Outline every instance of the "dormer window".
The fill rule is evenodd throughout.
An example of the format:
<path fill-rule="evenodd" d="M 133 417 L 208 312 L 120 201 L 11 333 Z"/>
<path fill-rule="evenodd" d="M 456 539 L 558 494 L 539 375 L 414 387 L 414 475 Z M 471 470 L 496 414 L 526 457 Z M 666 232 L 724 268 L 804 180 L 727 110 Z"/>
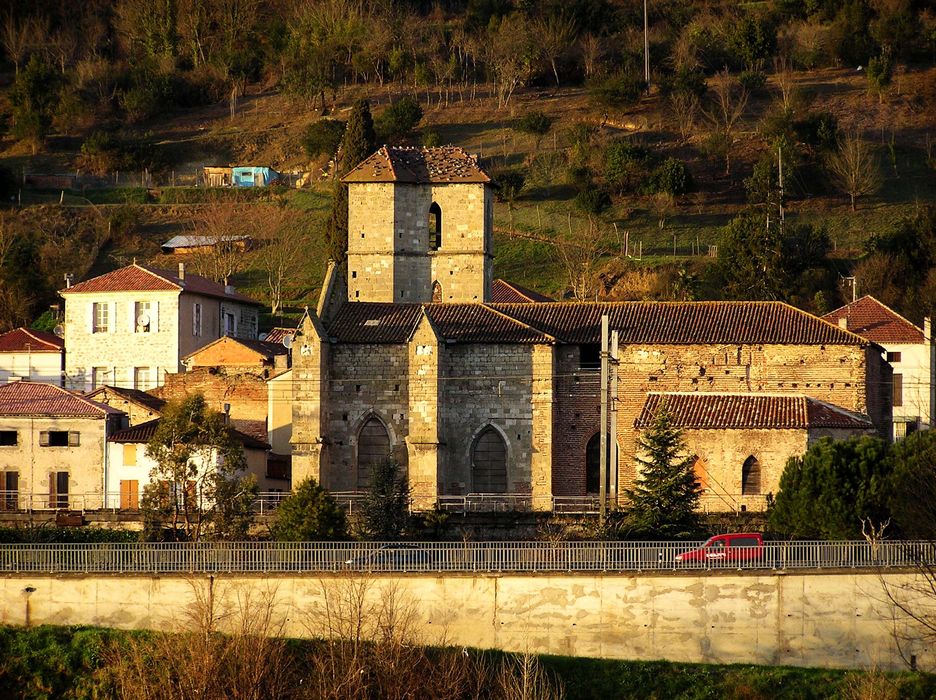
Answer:
<path fill-rule="evenodd" d="M 433 202 L 429 208 L 428 219 L 429 243 L 429 250 L 437 250 L 441 247 L 442 241 L 442 216 L 441 209 L 437 203 Z"/>

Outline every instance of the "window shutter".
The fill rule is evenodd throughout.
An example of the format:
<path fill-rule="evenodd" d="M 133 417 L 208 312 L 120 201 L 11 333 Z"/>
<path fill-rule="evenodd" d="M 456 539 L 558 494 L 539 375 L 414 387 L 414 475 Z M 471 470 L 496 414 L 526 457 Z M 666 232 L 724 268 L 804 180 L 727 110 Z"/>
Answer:
<path fill-rule="evenodd" d="M 57 474 L 54 472 L 49 472 L 49 507 L 56 508 L 57 495 L 56 490 L 57 478 Z"/>
<path fill-rule="evenodd" d="M 39 439 L 39 446 L 49 446 L 49 431 L 41 431 Z"/>
<path fill-rule="evenodd" d="M 159 302 L 156 301 L 151 302 L 150 315 L 151 322 L 150 323 L 150 333 L 157 333 L 159 329 L 158 322 L 159 324 L 158 313 Z"/>
<path fill-rule="evenodd" d="M 117 331 L 116 312 L 116 302 L 108 302 L 108 333 L 114 333 Z"/>
<path fill-rule="evenodd" d="M 137 305 L 135 301 L 128 301 L 129 330 L 132 334 L 136 332 L 136 307 Z"/>
<path fill-rule="evenodd" d="M 70 447 L 80 446 L 80 431 L 69 431 L 68 436 L 68 443 Z"/>
<path fill-rule="evenodd" d="M 88 333 L 94 333 L 95 315 L 95 302 L 88 303 Z"/>

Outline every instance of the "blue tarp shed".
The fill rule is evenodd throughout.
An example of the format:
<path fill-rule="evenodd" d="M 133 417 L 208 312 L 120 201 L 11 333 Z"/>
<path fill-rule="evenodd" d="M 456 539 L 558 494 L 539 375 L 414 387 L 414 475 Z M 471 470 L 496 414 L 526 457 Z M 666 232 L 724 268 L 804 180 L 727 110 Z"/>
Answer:
<path fill-rule="evenodd" d="M 263 166 L 240 166 L 232 168 L 232 185 L 236 187 L 244 187 L 267 186 L 272 184 L 279 179 L 279 173 L 271 168 Z"/>

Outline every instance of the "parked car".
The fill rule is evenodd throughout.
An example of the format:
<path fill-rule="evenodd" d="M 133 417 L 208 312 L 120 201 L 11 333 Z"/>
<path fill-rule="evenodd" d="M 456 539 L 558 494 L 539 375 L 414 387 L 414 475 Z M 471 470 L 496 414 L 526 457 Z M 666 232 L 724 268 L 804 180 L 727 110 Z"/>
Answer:
<path fill-rule="evenodd" d="M 717 563 L 728 562 L 733 563 L 759 561 L 763 560 L 764 556 L 763 539 L 761 533 L 731 533 L 713 536 L 705 542 L 701 547 L 676 555 L 675 560 L 682 563 L 691 562 L 700 562 Z"/>

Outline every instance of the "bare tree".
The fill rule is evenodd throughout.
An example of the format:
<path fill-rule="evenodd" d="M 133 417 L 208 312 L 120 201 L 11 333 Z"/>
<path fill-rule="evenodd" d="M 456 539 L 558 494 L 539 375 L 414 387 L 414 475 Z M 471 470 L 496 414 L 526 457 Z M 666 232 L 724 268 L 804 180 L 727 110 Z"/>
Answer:
<path fill-rule="evenodd" d="M 226 282 L 230 277 L 243 269 L 245 264 L 244 250 L 259 227 L 255 209 L 244 207 L 228 202 L 221 202 L 202 209 L 196 217 L 192 225 L 193 241 L 199 250 L 194 256 L 193 263 L 196 272 L 217 282 Z"/>
<path fill-rule="evenodd" d="M 31 19 L 18 19 L 11 13 L 6 16 L 2 29 L 2 42 L 7 54 L 14 63 L 16 76 L 20 67 L 27 55 L 35 37 L 34 25 Z"/>
<path fill-rule="evenodd" d="M 525 85 L 533 74 L 537 49 L 527 21 L 520 13 L 506 16 L 501 22 L 496 31 L 490 33 L 488 40 L 490 48 L 490 59 L 496 81 L 496 90 L 499 108 L 506 106 L 515 90 Z"/>
<path fill-rule="evenodd" d="M 699 99 L 695 94 L 684 92 L 676 92 L 670 95 L 669 100 L 671 109 L 676 119 L 681 136 L 684 140 L 688 140 L 692 133 L 695 125 L 700 103 Z"/>
<path fill-rule="evenodd" d="M 601 60 L 604 55 L 604 48 L 600 38 L 591 33 L 587 33 L 580 39 L 580 49 L 586 77 L 591 77 L 597 73 Z"/>
<path fill-rule="evenodd" d="M 838 149 L 828 160 L 828 168 L 832 178 L 839 189 L 850 197 L 852 211 L 856 211 L 856 198 L 873 194 L 879 190 L 883 180 L 879 163 L 873 146 L 859 137 L 856 131 L 843 137 Z"/>
<path fill-rule="evenodd" d="M 536 22 L 534 29 L 543 56 L 549 63 L 555 78 L 557 88 L 561 85 L 557 65 L 558 61 L 569 49 L 576 39 L 577 31 L 574 19 L 563 13 L 547 15 Z"/>
<path fill-rule="evenodd" d="M 724 160 L 725 164 L 725 176 L 730 175 L 731 156 L 736 132 L 740 121 L 744 114 L 750 93 L 725 68 L 712 78 L 712 93 L 708 104 L 702 111 L 711 128 L 710 141 Z"/>
<path fill-rule="evenodd" d="M 602 259 L 609 251 L 603 241 L 594 219 L 589 219 L 588 232 L 584 235 L 573 233 L 571 216 L 570 218 L 568 235 L 564 237 L 553 239 L 557 256 L 566 273 L 570 290 L 576 301 L 586 301 L 594 298 L 600 289 L 598 270 Z"/>
<path fill-rule="evenodd" d="M 263 230 L 258 233 L 257 238 L 261 247 L 256 254 L 256 261 L 266 277 L 272 316 L 281 312 L 285 296 L 307 264 L 306 258 L 303 254 L 307 247 L 308 241 L 304 220 L 289 209 L 268 207 L 263 214 Z"/>

